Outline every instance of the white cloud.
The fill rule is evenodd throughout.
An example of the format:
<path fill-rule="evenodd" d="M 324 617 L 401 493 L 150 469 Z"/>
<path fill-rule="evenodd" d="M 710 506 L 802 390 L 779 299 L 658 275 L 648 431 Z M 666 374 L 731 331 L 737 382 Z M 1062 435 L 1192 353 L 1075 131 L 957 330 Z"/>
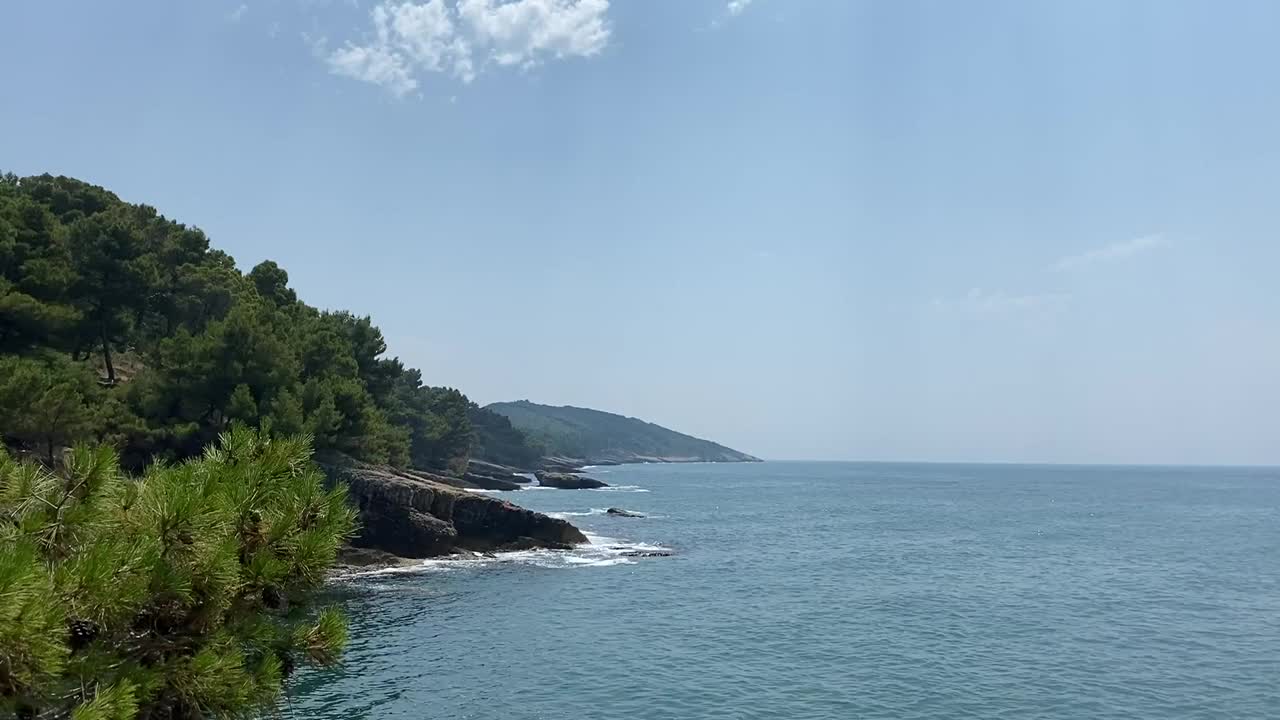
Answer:
<path fill-rule="evenodd" d="M 727 10 L 730 15 L 735 16 L 740 15 L 754 0 L 730 0 L 727 4 Z"/>
<path fill-rule="evenodd" d="M 470 28 L 479 45 L 488 49 L 490 57 L 500 65 L 524 64 L 535 61 L 542 52 L 560 58 L 574 56 L 589 57 L 601 51 L 608 42 L 610 31 L 605 20 L 609 0 L 521 0 L 500 4 L 492 0 L 459 0 L 458 14 Z"/>
<path fill-rule="evenodd" d="M 957 309 L 971 312 L 992 313 L 1020 311 L 1052 310 L 1062 308 L 1070 302 L 1071 295 L 1063 293 L 1046 293 L 1013 295 L 1000 291 L 990 291 L 979 288 L 973 288 L 960 298 L 941 298 L 933 300 L 933 307 L 940 309 Z"/>
<path fill-rule="evenodd" d="M 549 58 L 590 57 L 602 51 L 609 41 L 608 0 L 428 0 L 421 2 L 386 0 L 372 9 L 373 32 L 363 43 L 350 43 L 326 56 L 333 73 L 380 85 L 399 97 L 417 89 L 421 74 L 442 72 L 468 83 L 491 65 L 530 68 Z"/>
<path fill-rule="evenodd" d="M 232 22 L 239 22 L 245 15 L 249 9 L 247 5 L 242 3 L 226 17 Z"/>
<path fill-rule="evenodd" d="M 1057 271 L 1067 271 L 1095 265 L 1120 261 L 1167 244 L 1166 240 L 1162 234 L 1152 234 L 1114 243 L 1079 254 L 1061 258 L 1052 266 Z"/>
<path fill-rule="evenodd" d="M 383 86 L 399 98 L 417 88 L 418 83 L 412 76 L 404 58 L 382 46 L 348 46 L 334 52 L 329 58 L 329 65 L 333 73 Z"/>

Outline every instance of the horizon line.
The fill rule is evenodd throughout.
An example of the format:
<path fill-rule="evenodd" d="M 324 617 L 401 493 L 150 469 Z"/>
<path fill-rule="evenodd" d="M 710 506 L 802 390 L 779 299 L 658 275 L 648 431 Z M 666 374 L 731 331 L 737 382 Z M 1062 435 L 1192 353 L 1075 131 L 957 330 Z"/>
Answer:
<path fill-rule="evenodd" d="M 1162 462 L 1104 462 L 1046 461 L 980 460 L 912 460 L 855 459 L 770 458 L 760 457 L 761 462 L 792 463 L 844 463 L 898 465 L 963 465 L 988 466 L 1057 467 L 1132 468 L 1197 468 L 1214 469 L 1218 468 L 1255 469 L 1269 469 L 1280 470 L 1280 463 L 1184 463 Z M 715 464 L 734 464 L 727 462 L 719 462 L 709 461 Z"/>

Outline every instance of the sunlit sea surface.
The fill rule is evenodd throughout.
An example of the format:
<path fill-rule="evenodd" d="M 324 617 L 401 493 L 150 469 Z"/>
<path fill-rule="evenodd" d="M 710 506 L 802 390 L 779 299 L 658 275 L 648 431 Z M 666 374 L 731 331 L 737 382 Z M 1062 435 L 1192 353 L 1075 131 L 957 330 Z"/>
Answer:
<path fill-rule="evenodd" d="M 618 487 L 604 491 L 526 490 L 501 497 L 572 521 L 591 535 L 594 545 L 574 552 L 530 552 L 464 561 L 434 561 L 408 572 L 379 572 L 340 580 L 331 593 L 352 618 L 352 640 L 342 668 L 297 676 L 283 715 L 293 718 L 383 718 L 500 719 L 789 718 L 821 720 L 860 718 L 1117 718 L 1280 718 L 1280 471 L 1274 469 L 1146 468 L 830 463 L 629 465 L 594 470 L 593 475 Z M 645 513 L 645 519 L 603 515 L 609 506 Z M 672 557 L 644 558 L 626 554 L 665 549 Z"/>

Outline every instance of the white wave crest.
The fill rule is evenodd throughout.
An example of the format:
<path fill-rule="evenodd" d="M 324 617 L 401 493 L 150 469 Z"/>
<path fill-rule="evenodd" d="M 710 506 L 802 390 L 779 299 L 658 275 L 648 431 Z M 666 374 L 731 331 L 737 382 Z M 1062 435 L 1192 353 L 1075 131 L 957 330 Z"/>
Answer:
<path fill-rule="evenodd" d="M 609 515 L 609 509 L 605 508 L 592 508 L 587 511 L 566 511 L 544 512 L 547 516 L 560 519 L 567 519 L 575 517 L 604 516 Z M 668 516 L 643 513 L 634 515 L 622 516 L 628 519 L 664 519 Z"/>
<path fill-rule="evenodd" d="M 523 485 L 519 487 L 511 490 L 484 489 L 478 488 L 460 488 L 469 492 L 484 494 L 502 494 L 514 492 L 522 492 L 544 490 L 556 490 L 560 488 L 536 485 Z"/>
<path fill-rule="evenodd" d="M 452 572 L 492 566 L 513 564 L 552 569 L 572 569 L 636 564 L 638 553 L 670 553 L 669 549 L 659 545 L 630 541 L 584 532 L 589 542 L 569 550 L 528 550 L 493 553 L 462 553 L 446 557 L 426 559 L 392 567 L 356 571 L 333 578 L 338 581 L 360 581 L 384 576 L 431 572 Z"/>
<path fill-rule="evenodd" d="M 543 513 L 550 517 L 561 519 L 566 519 L 570 517 L 576 517 L 597 516 L 607 514 L 607 508 L 592 508 L 587 511 L 571 511 L 549 512 Z"/>

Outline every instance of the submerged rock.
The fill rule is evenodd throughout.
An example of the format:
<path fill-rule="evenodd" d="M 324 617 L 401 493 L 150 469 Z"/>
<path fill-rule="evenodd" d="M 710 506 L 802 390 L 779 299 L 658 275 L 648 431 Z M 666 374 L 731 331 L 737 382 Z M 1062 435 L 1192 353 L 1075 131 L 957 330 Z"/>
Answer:
<path fill-rule="evenodd" d="M 430 475 L 359 463 L 349 458 L 330 456 L 319 461 L 331 483 L 344 483 L 349 489 L 349 498 L 359 511 L 361 528 L 351 544 L 357 547 L 377 549 L 403 557 L 416 558 L 450 555 L 463 550 L 486 551 L 537 547 L 562 548 L 587 542 L 587 538 L 575 527 L 566 521 L 519 507 L 505 501 L 460 489 L 435 480 Z"/>
<path fill-rule="evenodd" d="M 626 510 L 624 509 L 613 507 L 611 507 L 606 510 L 606 514 L 622 517 L 639 518 L 646 517 L 643 514 Z"/>
<path fill-rule="evenodd" d="M 570 473 L 548 472 L 537 472 L 536 477 L 541 486 L 553 487 L 561 489 L 592 489 L 604 487 L 608 487 L 607 483 L 585 476 Z"/>
<path fill-rule="evenodd" d="M 635 550 L 635 551 L 622 552 L 622 557 L 637 557 L 641 558 L 664 557 L 669 557 L 673 555 L 673 552 L 664 550 Z"/>
<path fill-rule="evenodd" d="M 568 550 L 572 549 L 573 545 L 566 543 L 555 543 L 528 537 L 522 537 L 499 548 L 504 551 L 512 551 L 538 549 L 547 549 Z"/>
<path fill-rule="evenodd" d="M 403 557 L 377 549 L 346 546 L 339 550 L 336 560 L 336 566 L 356 569 L 360 568 L 405 566 L 413 562 Z"/>

